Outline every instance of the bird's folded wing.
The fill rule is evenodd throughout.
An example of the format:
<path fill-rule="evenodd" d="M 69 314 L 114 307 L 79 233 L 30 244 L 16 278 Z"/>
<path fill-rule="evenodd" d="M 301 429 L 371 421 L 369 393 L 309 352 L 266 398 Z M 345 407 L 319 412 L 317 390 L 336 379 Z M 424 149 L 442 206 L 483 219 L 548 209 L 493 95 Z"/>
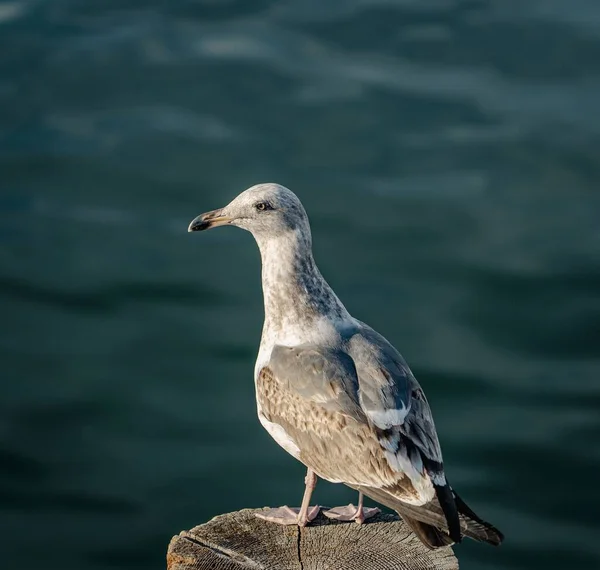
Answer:
<path fill-rule="evenodd" d="M 288 347 L 276 345 L 273 349 L 268 366 L 277 380 L 284 385 L 285 389 L 329 411 L 341 413 L 359 421 L 366 421 L 359 403 L 358 392 L 358 381 L 354 364 L 351 358 L 344 351 L 311 345 L 303 345 L 295 347 Z"/>
<path fill-rule="evenodd" d="M 418 468 L 423 461 L 431 472 L 442 472 L 442 456 L 439 442 L 429 405 L 421 388 L 403 358 L 386 339 L 365 325 L 362 329 L 348 341 L 348 352 L 356 367 L 359 386 L 360 403 L 368 418 L 377 429 L 383 446 L 391 452 L 398 452 L 405 456 Z"/>
<path fill-rule="evenodd" d="M 365 325 L 341 347 L 336 349 L 312 345 L 303 345 L 294 347 L 274 346 L 268 365 L 277 381 L 284 385 L 285 389 L 331 412 L 339 412 L 362 423 L 370 424 L 381 445 L 382 452 L 393 469 L 420 478 L 427 472 L 435 481 L 444 482 L 442 456 L 439 442 L 429 405 L 421 388 L 401 356 L 385 338 Z"/>

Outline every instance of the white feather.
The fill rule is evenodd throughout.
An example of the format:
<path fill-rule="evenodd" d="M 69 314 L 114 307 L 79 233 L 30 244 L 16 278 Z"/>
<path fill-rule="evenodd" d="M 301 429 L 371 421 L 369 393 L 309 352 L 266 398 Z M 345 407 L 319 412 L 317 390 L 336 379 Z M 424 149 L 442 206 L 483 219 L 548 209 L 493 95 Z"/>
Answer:
<path fill-rule="evenodd" d="M 410 504 L 419 506 L 425 504 L 434 498 L 435 492 L 432 482 L 428 475 L 422 472 L 422 466 L 414 466 L 409 459 L 400 453 L 394 453 L 386 450 L 384 453 L 389 465 L 397 472 L 406 474 L 409 478 L 414 488 L 418 494 L 418 498 L 403 498 L 402 500 Z"/>
<path fill-rule="evenodd" d="M 281 425 L 268 421 L 259 411 L 259 419 L 261 423 L 266 430 L 277 443 L 290 454 L 297 459 L 299 458 L 300 450 L 296 444 L 286 432 Z"/>
<path fill-rule="evenodd" d="M 393 409 L 389 408 L 382 411 L 377 411 L 369 410 L 367 413 L 375 425 L 382 429 L 388 429 L 394 426 L 397 426 L 402 424 L 408 412 L 408 408 L 403 405 L 401 409 Z"/>

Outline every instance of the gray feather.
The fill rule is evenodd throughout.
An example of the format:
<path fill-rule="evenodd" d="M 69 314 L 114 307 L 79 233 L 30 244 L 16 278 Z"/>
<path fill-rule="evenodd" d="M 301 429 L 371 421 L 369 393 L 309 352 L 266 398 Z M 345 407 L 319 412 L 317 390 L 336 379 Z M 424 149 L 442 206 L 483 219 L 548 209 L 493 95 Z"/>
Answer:
<path fill-rule="evenodd" d="M 361 405 L 367 414 L 378 427 L 386 429 L 399 424 L 404 418 L 410 406 L 410 386 L 412 374 L 403 359 L 387 341 L 364 324 L 347 342 L 347 349 L 355 364 L 358 373 Z"/>
<path fill-rule="evenodd" d="M 343 351 L 310 345 L 291 347 L 287 347 L 276 345 L 271 354 L 269 366 L 278 380 L 285 383 L 287 389 L 291 390 L 306 399 L 317 403 L 327 410 L 341 412 L 359 421 L 365 421 L 364 414 L 359 405 L 357 372 L 353 361 L 349 355 Z"/>
<path fill-rule="evenodd" d="M 399 410 L 398 419 L 403 416 L 400 422 L 373 422 L 386 433 L 381 435 L 389 442 L 396 440 L 399 447 L 403 445 L 416 448 L 426 462 L 432 462 L 429 466 L 433 473 L 442 473 L 442 454 L 431 411 L 423 391 L 405 361 L 395 348 L 381 335 L 362 323 L 359 331 L 347 341 L 348 351 L 354 361 L 358 374 L 361 404 L 368 416 L 373 419 L 386 417 L 386 413 L 394 409 Z M 413 462 L 418 461 L 411 449 L 407 449 L 407 454 Z M 394 415 L 388 413 L 389 418 Z"/>
<path fill-rule="evenodd" d="M 289 347 L 277 345 L 273 348 L 268 365 L 279 380 L 299 395 L 331 411 L 339 411 L 362 422 L 370 422 L 375 427 L 383 447 L 403 457 L 412 463 L 418 471 L 422 471 L 424 464 L 432 476 L 443 482 L 442 455 L 429 405 L 420 386 L 402 357 L 386 339 L 366 325 L 360 323 L 356 328 L 343 330 L 341 347 L 336 349 L 313 345 L 304 345 Z"/>

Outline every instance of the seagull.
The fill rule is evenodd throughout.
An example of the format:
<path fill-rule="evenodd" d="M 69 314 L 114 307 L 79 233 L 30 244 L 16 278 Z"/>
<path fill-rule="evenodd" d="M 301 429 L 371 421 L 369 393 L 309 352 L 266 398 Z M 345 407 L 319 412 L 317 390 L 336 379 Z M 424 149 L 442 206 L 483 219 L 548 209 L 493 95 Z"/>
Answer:
<path fill-rule="evenodd" d="M 286 506 L 262 511 L 259 516 L 271 522 L 305 526 L 317 516 L 321 507 L 309 505 L 318 477 L 334 483 L 343 483 L 359 492 L 358 504 L 330 509 L 323 514 L 331 518 L 361 523 L 377 513 L 378 509 L 363 507 L 363 495 L 396 511 L 428 548 L 437 548 L 460 542 L 464 536 L 498 546 L 503 540 L 502 533 L 476 515 L 449 484 L 444 469 L 441 450 L 430 407 L 423 391 L 400 353 L 380 334 L 351 315 L 320 273 L 313 256 L 311 231 L 307 214 L 298 197 L 286 187 L 273 183 L 257 184 L 244 191 L 225 207 L 202 214 L 190 223 L 188 231 L 193 232 L 229 225 L 245 229 L 253 235 L 260 250 L 265 318 L 254 373 L 258 416 L 262 425 L 278 444 L 307 467 L 304 495 L 299 509 Z"/>

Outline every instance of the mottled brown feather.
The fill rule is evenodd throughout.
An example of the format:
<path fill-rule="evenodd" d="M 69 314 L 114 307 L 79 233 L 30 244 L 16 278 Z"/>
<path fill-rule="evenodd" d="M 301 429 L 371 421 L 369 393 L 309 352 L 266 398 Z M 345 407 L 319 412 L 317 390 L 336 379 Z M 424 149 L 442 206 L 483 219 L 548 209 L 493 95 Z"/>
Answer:
<path fill-rule="evenodd" d="M 276 378 L 269 366 L 260 370 L 257 381 L 257 397 L 261 412 L 268 421 L 280 425 L 300 449 L 299 460 L 324 479 L 335 482 L 342 482 L 352 486 L 383 487 L 398 500 L 413 500 L 421 498 L 407 476 L 392 469 L 386 459 L 376 434 L 370 425 L 342 412 L 327 409 L 317 403 L 302 397 L 287 387 L 286 381 Z"/>

